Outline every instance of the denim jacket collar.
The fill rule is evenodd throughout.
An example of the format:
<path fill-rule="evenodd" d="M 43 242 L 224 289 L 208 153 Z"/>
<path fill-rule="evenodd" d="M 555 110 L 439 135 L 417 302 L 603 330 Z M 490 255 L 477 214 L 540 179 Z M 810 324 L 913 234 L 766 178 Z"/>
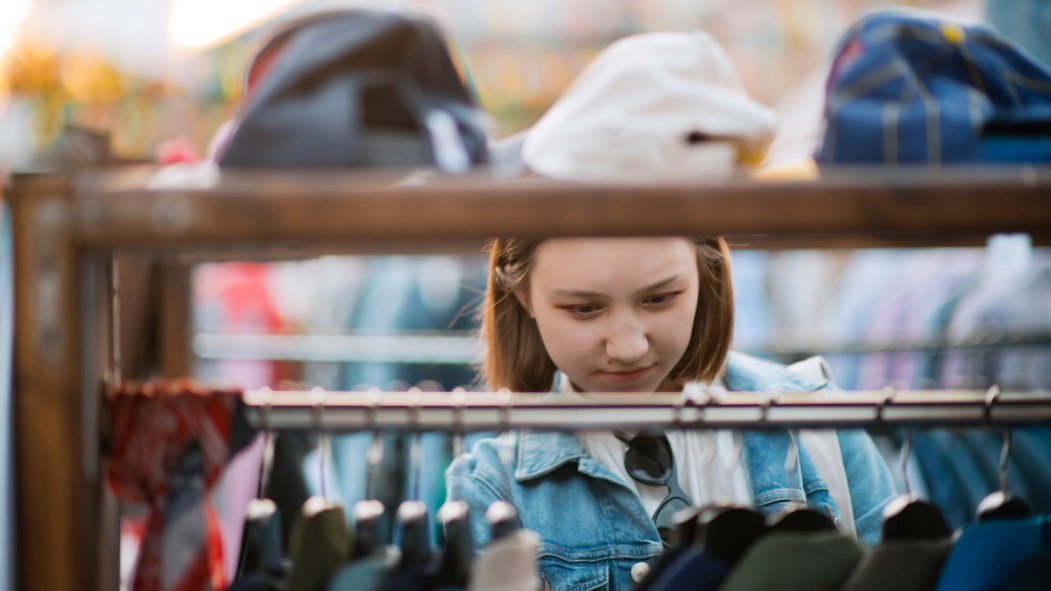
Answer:
<path fill-rule="evenodd" d="M 573 433 L 562 432 L 522 431 L 519 438 L 517 465 L 514 476 L 516 480 L 520 482 L 539 477 L 547 474 L 570 462 L 578 462 L 582 459 L 588 457 L 579 441 Z"/>

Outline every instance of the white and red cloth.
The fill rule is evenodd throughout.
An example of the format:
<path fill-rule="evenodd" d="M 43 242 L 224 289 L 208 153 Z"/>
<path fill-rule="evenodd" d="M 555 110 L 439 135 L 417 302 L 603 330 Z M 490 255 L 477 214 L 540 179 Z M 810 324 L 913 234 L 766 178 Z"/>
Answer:
<path fill-rule="evenodd" d="M 111 448 L 108 478 L 111 489 L 120 499 L 147 504 L 150 509 L 132 584 L 133 591 L 218 591 L 226 588 L 228 583 L 223 571 L 223 549 L 215 512 L 209 501 L 208 492 L 217 482 L 229 458 L 251 439 L 251 430 L 243 419 L 242 391 L 207 389 L 189 379 L 129 384 L 110 394 L 111 430 Z"/>

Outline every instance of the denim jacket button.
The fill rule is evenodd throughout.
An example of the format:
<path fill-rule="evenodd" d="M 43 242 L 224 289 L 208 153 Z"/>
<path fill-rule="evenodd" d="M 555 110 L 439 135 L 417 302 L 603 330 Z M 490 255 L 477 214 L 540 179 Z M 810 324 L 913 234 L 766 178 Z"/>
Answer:
<path fill-rule="evenodd" d="M 649 564 L 642 562 L 638 562 L 632 566 L 631 571 L 631 576 L 634 582 L 640 582 L 649 572 L 650 568 Z"/>

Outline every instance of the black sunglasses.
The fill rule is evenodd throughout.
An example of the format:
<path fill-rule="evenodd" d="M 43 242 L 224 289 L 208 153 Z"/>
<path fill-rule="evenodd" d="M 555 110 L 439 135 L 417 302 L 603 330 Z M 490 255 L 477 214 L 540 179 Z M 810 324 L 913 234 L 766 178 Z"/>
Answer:
<path fill-rule="evenodd" d="M 624 459 L 624 467 L 631 478 L 641 483 L 653 486 L 664 486 L 668 488 L 668 492 L 653 514 L 652 519 L 664 544 L 668 547 L 674 526 L 673 515 L 678 511 L 692 506 L 690 499 L 678 483 L 677 472 L 670 443 L 665 434 L 640 432 L 634 438 L 620 431 L 614 431 L 615 437 L 628 444 Z"/>

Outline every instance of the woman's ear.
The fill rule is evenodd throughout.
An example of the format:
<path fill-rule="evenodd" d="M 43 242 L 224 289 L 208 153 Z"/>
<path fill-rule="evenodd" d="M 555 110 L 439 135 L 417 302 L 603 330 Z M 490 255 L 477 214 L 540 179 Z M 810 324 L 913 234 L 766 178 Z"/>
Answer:
<path fill-rule="evenodd" d="M 528 291 L 519 286 L 512 290 L 516 299 L 529 316 L 535 319 L 535 316 L 531 304 Z"/>

